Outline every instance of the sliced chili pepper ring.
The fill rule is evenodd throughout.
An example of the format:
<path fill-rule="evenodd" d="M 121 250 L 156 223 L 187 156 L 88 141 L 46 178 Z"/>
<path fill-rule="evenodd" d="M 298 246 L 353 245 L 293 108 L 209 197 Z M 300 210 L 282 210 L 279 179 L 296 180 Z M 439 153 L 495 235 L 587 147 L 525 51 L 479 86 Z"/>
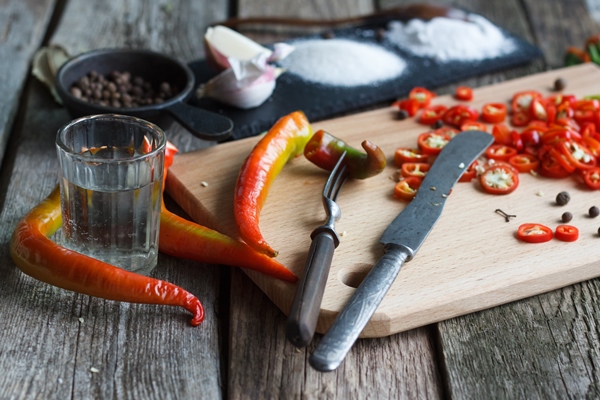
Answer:
<path fill-rule="evenodd" d="M 517 234 L 518 239 L 524 242 L 531 243 L 540 243 L 547 242 L 551 240 L 553 236 L 552 230 L 548 227 L 544 225 L 535 223 L 524 223 L 518 227 Z"/>

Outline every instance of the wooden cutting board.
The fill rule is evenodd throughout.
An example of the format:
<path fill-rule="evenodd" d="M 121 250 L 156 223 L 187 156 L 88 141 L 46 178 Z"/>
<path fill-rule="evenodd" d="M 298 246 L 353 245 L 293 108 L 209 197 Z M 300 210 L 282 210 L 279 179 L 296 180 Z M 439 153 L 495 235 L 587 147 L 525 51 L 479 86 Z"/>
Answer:
<path fill-rule="evenodd" d="M 600 205 L 600 192 L 588 190 L 573 178 L 557 180 L 521 174 L 521 184 L 515 192 L 504 197 L 485 194 L 476 183 L 458 183 L 448 200 L 442 216 L 414 259 L 407 263 L 363 333 L 361 337 L 380 337 L 484 309 L 556 289 L 578 282 L 600 276 L 600 217 L 595 219 L 586 216 L 592 205 Z M 368 271 L 384 252 L 378 240 L 383 231 L 405 205 L 392 197 L 397 171 L 393 163 L 394 150 L 401 146 L 415 147 L 417 135 L 428 129 L 411 119 L 400 121 L 391 107 L 312 124 L 315 130 L 324 129 L 359 149 L 362 140 L 367 138 L 379 145 L 388 156 L 388 167 L 381 175 L 362 181 L 347 181 L 338 198 L 343 216 L 336 226 L 341 236 L 341 243 L 335 253 L 324 296 L 317 331 L 325 332 Z M 232 210 L 233 189 L 240 165 L 259 139 L 255 137 L 178 155 L 168 175 L 167 191 L 194 220 L 232 236 L 237 235 Z M 309 247 L 311 231 L 325 220 L 320 193 L 328 175 L 301 156 L 288 163 L 273 185 L 261 214 L 260 226 L 266 240 L 280 252 L 278 259 L 300 277 Z M 548 95 L 556 78 L 562 77 L 568 83 L 564 92 L 582 96 L 600 93 L 600 68 L 587 64 L 539 74 L 477 89 L 471 105 L 480 108 L 486 102 L 508 101 L 515 92 L 532 88 Z M 520 223 L 537 222 L 556 228 L 564 211 L 570 211 L 574 216 L 571 223 L 580 229 L 580 239 L 573 244 L 555 240 L 541 244 L 525 244 L 514 237 Z M 250 277 L 284 313 L 289 311 L 297 285 L 276 280 L 252 271 L 246 271 Z M 568 205 L 560 207 L 555 204 L 556 193 L 568 190 L 572 198 Z M 435 98 L 435 103 L 456 104 L 456 100 L 449 96 Z M 508 223 L 496 212 L 496 208 L 515 215 Z"/>

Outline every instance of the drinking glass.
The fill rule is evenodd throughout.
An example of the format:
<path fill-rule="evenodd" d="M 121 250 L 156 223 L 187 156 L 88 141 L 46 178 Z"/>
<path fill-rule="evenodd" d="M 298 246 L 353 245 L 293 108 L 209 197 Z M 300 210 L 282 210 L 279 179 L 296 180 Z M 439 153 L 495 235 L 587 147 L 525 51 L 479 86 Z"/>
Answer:
<path fill-rule="evenodd" d="M 158 241 L 166 140 L 164 132 L 154 124 L 135 117 L 112 114 L 86 116 L 75 120 L 60 129 L 57 134 L 56 145 L 59 162 L 62 218 L 62 234 L 63 246 L 127 270 L 148 275 L 156 265 L 158 256 Z"/>

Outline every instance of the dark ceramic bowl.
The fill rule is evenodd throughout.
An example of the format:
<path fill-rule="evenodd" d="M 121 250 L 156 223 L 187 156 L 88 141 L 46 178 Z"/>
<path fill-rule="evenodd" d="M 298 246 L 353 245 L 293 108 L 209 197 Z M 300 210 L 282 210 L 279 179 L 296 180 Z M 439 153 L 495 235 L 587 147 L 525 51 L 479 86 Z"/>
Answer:
<path fill-rule="evenodd" d="M 71 59 L 60 67 L 56 79 L 56 90 L 70 114 L 74 118 L 95 114 L 119 114 L 130 115 L 150 121 L 164 129 L 168 128 L 175 119 L 194 135 L 202 139 L 220 141 L 227 139 L 231 134 L 233 123 L 229 118 L 185 103 L 192 96 L 195 85 L 195 78 L 188 66 L 169 56 L 146 50 L 118 49 L 103 49 L 85 53 Z M 127 108 L 103 106 L 87 102 L 72 95 L 70 89 L 74 83 L 93 70 L 105 76 L 114 71 L 130 72 L 132 76 L 139 76 L 156 87 L 166 81 L 173 87 L 179 88 L 179 92 L 162 103 L 158 104 Z"/>

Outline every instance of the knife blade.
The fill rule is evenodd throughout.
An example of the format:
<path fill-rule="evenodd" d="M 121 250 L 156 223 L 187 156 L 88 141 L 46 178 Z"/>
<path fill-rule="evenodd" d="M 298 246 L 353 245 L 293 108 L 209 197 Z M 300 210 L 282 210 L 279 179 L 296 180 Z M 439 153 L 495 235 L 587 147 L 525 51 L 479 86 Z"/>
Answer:
<path fill-rule="evenodd" d="M 385 296 L 400 271 L 403 264 L 413 258 L 432 229 L 440 216 L 450 191 L 462 174 L 494 140 L 490 134 L 480 131 L 466 131 L 457 135 L 447 143 L 426 175 L 415 197 L 400 213 L 386 229 L 379 240 L 384 246 L 385 253 L 367 275 L 321 340 L 309 358 L 309 362 L 314 369 L 325 372 L 334 370 L 340 365 L 358 337 Z"/>

